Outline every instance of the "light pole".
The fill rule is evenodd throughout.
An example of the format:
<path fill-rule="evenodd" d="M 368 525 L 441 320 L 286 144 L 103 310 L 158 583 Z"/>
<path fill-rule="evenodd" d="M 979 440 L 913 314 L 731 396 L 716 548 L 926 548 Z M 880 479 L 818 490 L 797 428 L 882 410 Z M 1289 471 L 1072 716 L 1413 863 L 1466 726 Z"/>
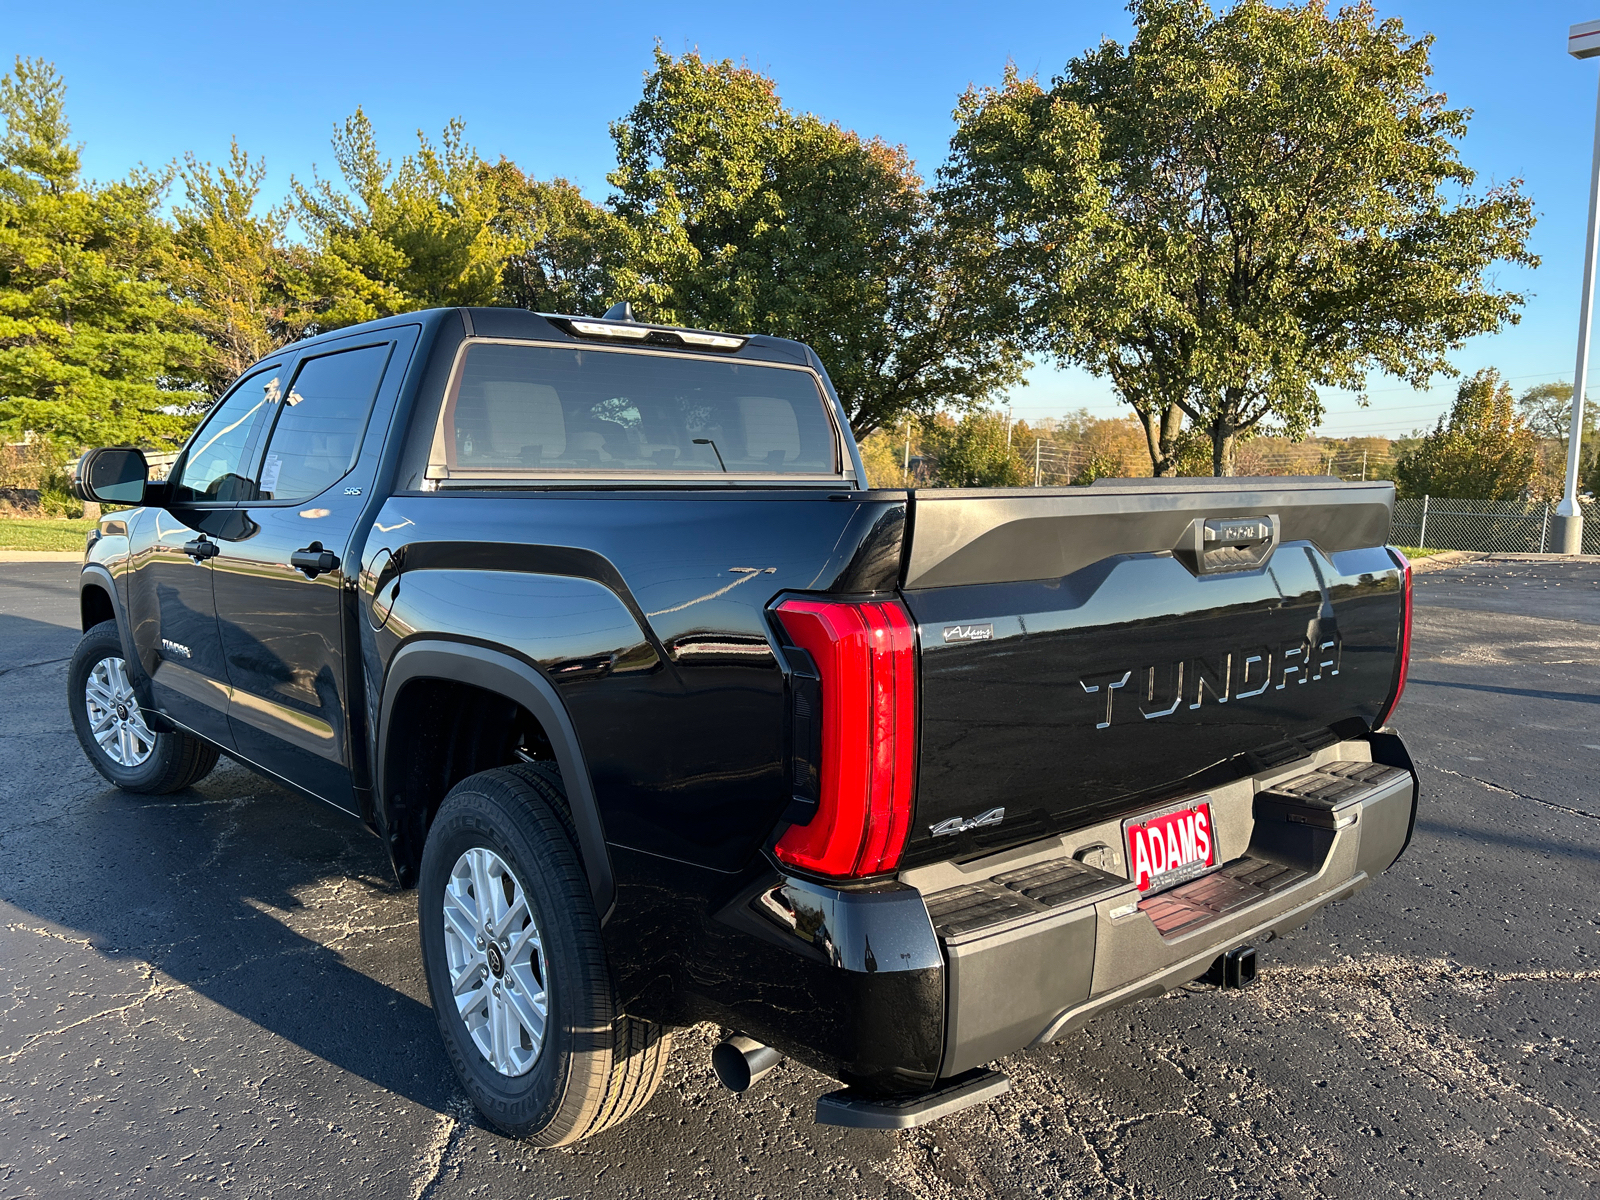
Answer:
<path fill-rule="evenodd" d="M 1573 386 L 1572 409 L 1565 492 L 1556 509 L 1554 539 L 1562 553 L 1573 554 L 1581 552 L 1583 519 L 1576 496 L 1580 460 L 1582 424 L 1592 317 L 1597 234 L 1600 234 L 1600 93 L 1597 93 L 1595 136 L 1592 159 L 1584 270 L 1581 292 L 1579 332 Z M 1600 20 L 1572 25 L 1569 30 L 1568 53 L 1578 59 L 1600 56 Z"/>

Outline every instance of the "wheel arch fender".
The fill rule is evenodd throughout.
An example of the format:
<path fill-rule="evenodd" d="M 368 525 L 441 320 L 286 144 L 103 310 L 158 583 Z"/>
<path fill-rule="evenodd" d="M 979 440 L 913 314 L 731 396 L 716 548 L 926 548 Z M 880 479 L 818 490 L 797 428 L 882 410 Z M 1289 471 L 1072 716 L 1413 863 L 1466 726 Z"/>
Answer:
<path fill-rule="evenodd" d="M 154 709 L 148 675 L 134 639 L 123 604 L 112 575 L 108 568 L 98 563 L 87 563 L 80 574 L 80 615 L 84 633 L 96 623 L 88 621 L 94 607 L 102 603 L 88 596 L 91 590 L 103 593 L 105 605 L 109 608 L 116 625 L 130 679 L 140 704 L 147 709 Z"/>
<path fill-rule="evenodd" d="M 385 674 L 379 717 L 376 802 L 380 813 L 387 814 L 390 802 L 387 774 L 391 717 L 397 699 L 408 683 L 428 678 L 470 685 L 500 695 L 524 707 L 544 729 L 559 766 L 594 903 L 602 922 L 609 916 L 615 900 L 614 876 L 595 793 L 578 735 L 557 689 L 537 669 L 511 654 L 474 643 L 434 638 L 408 642 L 394 655 Z"/>

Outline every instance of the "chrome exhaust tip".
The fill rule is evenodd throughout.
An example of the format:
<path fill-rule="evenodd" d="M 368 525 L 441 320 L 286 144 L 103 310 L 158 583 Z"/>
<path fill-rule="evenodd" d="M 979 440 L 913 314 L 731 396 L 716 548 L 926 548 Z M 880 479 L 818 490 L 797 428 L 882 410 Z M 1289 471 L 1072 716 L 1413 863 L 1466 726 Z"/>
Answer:
<path fill-rule="evenodd" d="M 736 1035 L 721 1042 L 711 1052 L 711 1065 L 719 1081 L 725 1088 L 736 1093 L 743 1093 L 775 1067 L 782 1058 L 780 1052 L 742 1035 Z"/>

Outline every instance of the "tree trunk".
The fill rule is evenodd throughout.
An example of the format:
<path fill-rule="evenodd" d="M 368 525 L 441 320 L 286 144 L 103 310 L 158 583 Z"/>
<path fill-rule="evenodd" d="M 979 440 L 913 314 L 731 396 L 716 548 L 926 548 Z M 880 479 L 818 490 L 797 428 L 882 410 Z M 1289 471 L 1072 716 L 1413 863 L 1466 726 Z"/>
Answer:
<path fill-rule="evenodd" d="M 1138 410 L 1145 432 L 1154 475 L 1158 477 L 1174 477 L 1177 473 L 1178 439 L 1182 428 L 1183 412 L 1176 404 L 1157 409 L 1144 407 Z"/>
<path fill-rule="evenodd" d="M 1236 430 L 1232 425 L 1221 419 L 1217 419 L 1212 426 L 1211 433 L 1213 444 L 1213 474 L 1218 477 L 1233 476 L 1235 472 L 1234 456 L 1236 436 Z"/>

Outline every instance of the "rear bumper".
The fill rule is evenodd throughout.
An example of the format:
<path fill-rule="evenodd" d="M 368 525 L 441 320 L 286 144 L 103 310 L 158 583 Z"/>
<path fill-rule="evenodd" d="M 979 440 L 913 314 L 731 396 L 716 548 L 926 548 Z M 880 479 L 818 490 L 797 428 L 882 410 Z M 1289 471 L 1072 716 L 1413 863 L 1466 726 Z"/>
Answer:
<path fill-rule="evenodd" d="M 1078 861 L 1095 847 L 1121 848 L 1120 821 L 959 866 L 946 864 L 906 874 L 926 898 L 947 963 L 945 1038 L 939 1076 L 946 1079 L 1020 1048 L 1055 1041 L 1102 1012 L 1170 989 L 1204 974 L 1218 955 L 1234 947 L 1268 940 L 1304 925 L 1318 908 L 1359 892 L 1398 857 L 1409 840 L 1417 798 L 1417 777 L 1397 737 L 1376 734 L 1371 740 L 1342 743 L 1292 767 L 1237 781 L 1210 793 L 1223 869 L 1142 904 L 1135 888 L 1112 870 L 1094 871 Z M 1321 804 L 1290 793 L 1307 777 L 1328 781 Z M 1021 886 L 1051 903 L 1031 902 L 1026 911 L 998 907 Z"/>
<path fill-rule="evenodd" d="M 763 871 L 714 913 L 685 1006 L 656 1019 L 719 1021 L 867 1092 L 919 1092 L 1018 1050 L 1059 1039 L 1099 1013 L 1162 992 L 1203 975 L 1218 955 L 1238 945 L 1259 943 L 1305 924 L 1318 908 L 1358 892 L 1395 860 L 1409 841 L 1417 795 L 1417 778 L 1398 737 L 1379 734 L 1329 747 L 1312 758 L 1209 791 L 1222 870 L 1163 894 L 1162 928 L 1122 873 L 1120 820 L 970 862 L 939 864 L 904 872 L 898 882 L 850 889 Z M 1342 802 L 1318 809 L 1273 792 L 1310 772 L 1352 763 L 1390 766 L 1377 786 L 1355 788 Z M 1202 884 L 1218 911 L 1172 917 L 1175 896 Z"/>

